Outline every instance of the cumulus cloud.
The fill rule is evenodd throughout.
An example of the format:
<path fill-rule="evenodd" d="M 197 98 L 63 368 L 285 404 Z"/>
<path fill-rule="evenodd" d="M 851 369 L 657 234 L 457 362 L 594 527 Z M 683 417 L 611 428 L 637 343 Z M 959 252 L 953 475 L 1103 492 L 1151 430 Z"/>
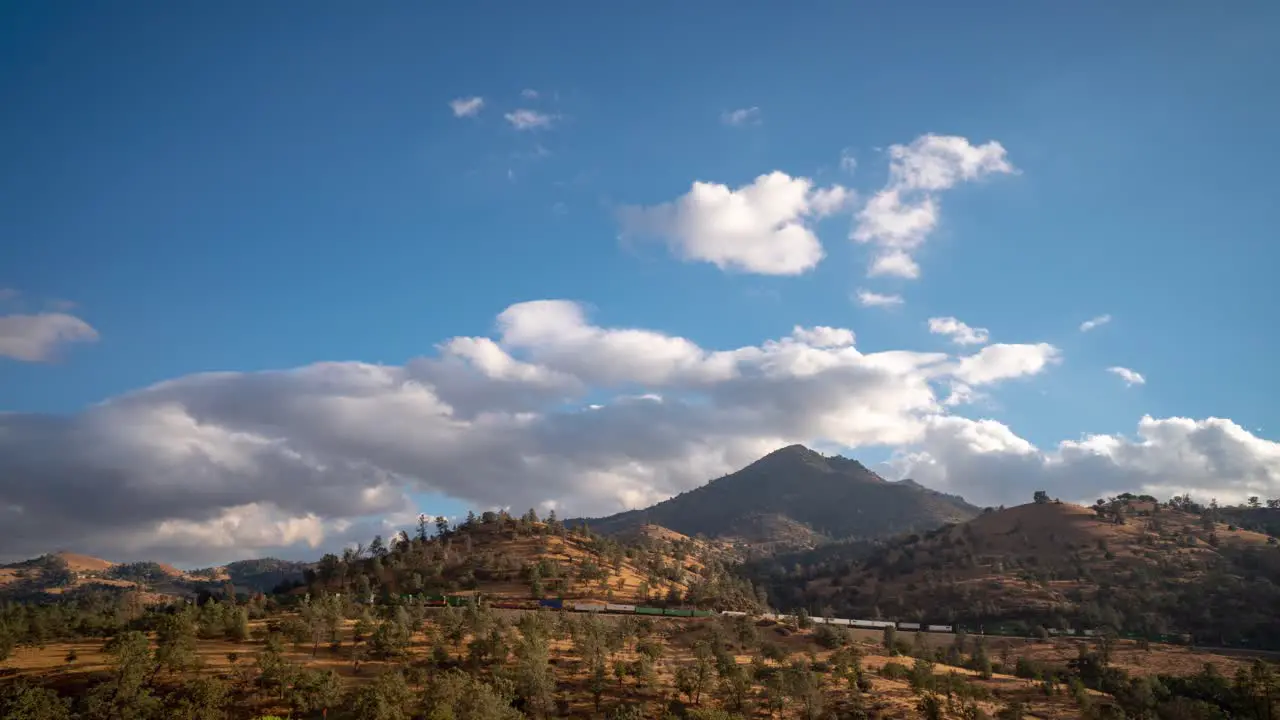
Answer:
<path fill-rule="evenodd" d="M 761 112 L 759 108 L 754 107 L 742 108 L 726 111 L 721 114 L 721 123 L 734 127 L 761 123 Z"/>
<path fill-rule="evenodd" d="M 197 564 L 263 554 L 306 556 L 414 523 L 412 492 L 438 492 L 480 507 L 554 506 L 569 514 L 594 514 L 647 505 L 745 465 L 767 452 L 793 442 L 828 443 L 852 447 L 909 445 L 923 442 L 944 406 L 937 394 L 945 388 L 985 386 L 1044 370 L 1048 346 L 992 346 L 967 357 L 901 350 L 863 353 L 847 328 L 796 326 L 786 336 L 732 349 L 706 349 L 691 340 L 647 329 L 606 327 L 593 323 L 581 305 L 559 299 L 514 304 L 498 315 L 493 335 L 445 338 L 431 354 L 398 366 L 327 362 L 279 371 L 206 373 L 177 378 L 106 400 L 71 415 L 0 413 L 0 554 L 26 557 L 56 547 L 82 548 L 110 558 L 154 558 Z"/>
<path fill-rule="evenodd" d="M 1143 385 L 1146 381 L 1143 375 L 1133 370 L 1124 367 L 1116 366 L 1107 368 L 1107 372 L 1111 373 L 1119 377 L 1125 382 L 1126 386 Z"/>
<path fill-rule="evenodd" d="M 25 315 L 21 314 L 0 316 L 0 356 L 27 362 L 41 362 L 53 359 L 59 350 L 71 343 L 96 342 L 99 338 L 98 332 L 82 319 L 68 314 L 55 312 Z"/>
<path fill-rule="evenodd" d="M 859 289 L 856 294 L 856 299 L 859 304 L 864 307 L 883 307 L 898 306 L 903 304 L 904 300 L 902 296 L 897 294 L 883 294 L 864 289 Z"/>
<path fill-rule="evenodd" d="M 662 237 L 675 254 L 686 260 L 709 262 L 722 269 L 772 275 L 798 275 L 815 267 L 825 257 L 822 245 L 812 227 L 813 221 L 846 209 L 854 198 L 853 192 L 839 185 L 817 189 L 811 179 L 775 172 L 757 177 L 751 184 L 735 189 L 718 183 L 695 182 L 690 192 L 674 201 L 650 207 L 630 207 L 622 209 L 621 220 L 625 233 Z"/>
<path fill-rule="evenodd" d="M 935 317 L 928 320 L 929 331 L 934 334 L 939 334 L 947 336 L 955 343 L 960 345 L 983 344 L 989 340 L 989 331 L 985 328 L 973 328 L 953 317 Z"/>
<path fill-rule="evenodd" d="M 962 182 L 973 181 L 992 174 L 1006 174 L 1018 172 L 1007 159 L 1005 147 L 994 141 L 975 146 L 964 137 L 927 134 L 906 145 L 894 145 L 889 148 L 890 163 L 888 183 L 871 197 L 858 215 L 851 236 L 854 241 L 873 245 L 875 249 L 868 275 L 873 276 L 893 276 L 911 279 L 919 277 L 920 270 L 912 255 L 925 241 L 939 223 L 939 205 L 936 194 Z"/>
<path fill-rule="evenodd" d="M 529 130 L 548 129 L 554 124 L 556 117 L 552 115 L 529 109 L 518 109 L 512 112 L 504 114 L 504 117 L 511 126 L 520 131 Z"/>
<path fill-rule="evenodd" d="M 1110 322 L 1112 318 L 1109 314 L 1104 314 L 1085 321 L 1079 327 L 1080 332 L 1088 332 L 1094 329 Z"/>
<path fill-rule="evenodd" d="M 474 117 L 480 112 L 485 103 L 484 98 L 477 96 L 453 99 L 449 104 L 452 111 L 456 117 Z"/>
<path fill-rule="evenodd" d="M 1065 500 L 1090 504 L 1098 497 L 1128 491 L 1164 497 L 1189 493 L 1202 502 L 1215 497 L 1221 502 L 1240 502 L 1250 496 L 1280 497 L 1280 444 L 1257 437 L 1228 419 L 1141 418 L 1135 438 L 1118 435 L 1092 435 L 1078 441 L 1064 441 L 1051 451 L 1042 451 L 999 422 L 949 416 L 932 418 L 916 449 L 900 453 L 889 465 L 896 474 L 948 492 L 957 492 L 980 504 L 1019 504 L 1030 501 L 1033 490 L 1042 489 Z"/>

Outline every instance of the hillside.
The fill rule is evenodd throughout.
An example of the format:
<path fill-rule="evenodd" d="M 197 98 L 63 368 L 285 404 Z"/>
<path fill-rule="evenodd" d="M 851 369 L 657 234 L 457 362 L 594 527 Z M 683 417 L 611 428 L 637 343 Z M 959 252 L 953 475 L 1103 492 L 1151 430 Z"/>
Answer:
<path fill-rule="evenodd" d="M 785 607 L 832 608 L 838 614 L 928 619 L 974 626 L 1004 624 L 1058 629 L 1110 627 L 1120 632 L 1152 636 L 1188 633 L 1198 643 L 1280 648 L 1280 550 L 1274 538 L 1220 521 L 1234 514 L 1229 509 L 1205 508 L 1177 499 L 1173 504 L 1125 495 L 1094 507 L 1044 502 L 985 513 L 971 521 L 896 540 L 876 548 L 850 547 L 846 555 L 813 556 L 796 564 L 760 563 L 753 567 L 753 578 L 769 587 L 773 603 Z"/>
<path fill-rule="evenodd" d="M 967 520 L 977 515 L 980 510 L 958 497 L 931 491 L 911 481 L 888 482 L 856 461 L 841 457 L 826 457 L 803 446 L 795 444 L 772 453 L 741 470 L 647 508 L 587 521 L 592 529 L 611 535 L 641 524 L 657 524 L 690 536 L 698 535 L 729 540 L 771 550 L 811 547 L 833 539 L 889 537 L 900 533 L 928 531 L 945 523 Z"/>
<path fill-rule="evenodd" d="M 751 607 L 757 602 L 753 588 L 730 572 L 731 557 L 715 544 L 698 541 L 656 526 L 637 527 L 629 538 L 606 537 L 550 519 L 543 523 L 532 511 L 521 518 L 490 511 L 432 535 L 411 539 L 403 533 L 387 544 L 377 537 L 367 549 L 349 551 L 342 557 L 327 555 L 308 571 L 295 592 L 354 592 L 357 596 L 475 592 L 493 598 L 561 597 L 566 599 L 641 604 L 687 604 L 720 608 Z"/>

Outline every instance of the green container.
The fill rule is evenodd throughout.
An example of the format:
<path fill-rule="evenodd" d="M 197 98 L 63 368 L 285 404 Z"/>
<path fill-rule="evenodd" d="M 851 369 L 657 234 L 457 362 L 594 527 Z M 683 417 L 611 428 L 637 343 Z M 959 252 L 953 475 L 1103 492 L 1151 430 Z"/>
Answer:
<path fill-rule="evenodd" d="M 693 616 L 698 617 L 710 617 L 714 615 L 714 612 L 709 610 L 693 610 Z"/>
<path fill-rule="evenodd" d="M 649 607 L 637 607 L 635 613 L 643 615 L 663 615 L 664 613 L 662 609 Z"/>
<path fill-rule="evenodd" d="M 685 609 L 677 609 L 669 608 L 664 610 L 664 615 L 682 617 L 692 617 L 694 612 L 693 610 Z"/>

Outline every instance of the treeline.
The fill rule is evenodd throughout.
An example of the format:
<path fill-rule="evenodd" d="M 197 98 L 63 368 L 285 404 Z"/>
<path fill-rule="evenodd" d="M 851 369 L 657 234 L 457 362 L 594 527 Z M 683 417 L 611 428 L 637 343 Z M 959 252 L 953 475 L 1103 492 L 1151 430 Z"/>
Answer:
<path fill-rule="evenodd" d="M 219 601 L 206 594 L 198 606 L 179 601 L 172 604 L 145 604 L 140 593 L 132 591 L 124 593 L 99 591 L 86 593 L 71 600 L 53 603 L 30 603 L 8 602 L 0 604 L 0 662 L 6 661 L 19 646 L 43 647 L 54 642 L 108 638 L 130 630 L 152 632 L 171 616 L 190 614 L 202 638 L 224 637 L 235 640 L 248 638 L 247 624 L 250 620 L 262 618 L 278 609 L 278 605 L 266 596 L 258 595 L 239 605 L 233 597 Z"/>
<path fill-rule="evenodd" d="M 455 526 L 440 518 L 432 529 L 423 518 L 414 537 L 403 531 L 386 541 L 379 535 L 368 544 L 347 548 L 342 555 L 327 554 L 297 582 L 279 586 L 279 592 L 348 593 L 387 600 L 398 594 L 444 594 L 475 590 L 485 583 L 523 584 L 532 598 L 590 594 L 612 602 L 615 595 L 638 596 L 653 604 L 678 604 L 720 609 L 754 609 L 762 598 L 751 583 L 735 573 L 733 564 L 695 541 L 641 538 L 631 543 L 594 533 L 585 525 L 569 528 L 552 514 L 543 522 L 532 509 L 519 518 L 504 512 L 473 513 Z M 576 561 L 550 557 L 552 537 L 581 552 Z M 524 560 L 512 550 L 512 541 L 534 540 L 535 558 Z M 629 587 L 620 574 L 627 565 L 641 577 Z"/>

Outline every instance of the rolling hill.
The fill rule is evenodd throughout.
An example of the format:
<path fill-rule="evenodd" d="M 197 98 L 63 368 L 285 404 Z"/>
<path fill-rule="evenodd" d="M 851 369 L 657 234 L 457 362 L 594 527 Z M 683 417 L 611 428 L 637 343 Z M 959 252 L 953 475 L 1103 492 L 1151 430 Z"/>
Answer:
<path fill-rule="evenodd" d="M 841 457 L 826 457 L 799 444 L 773 452 L 741 470 L 647 508 L 586 521 L 592 529 L 611 535 L 642 524 L 656 524 L 684 534 L 729 540 L 768 550 L 811 547 L 836 539 L 861 538 L 885 538 L 903 533 L 928 531 L 945 523 L 971 519 L 980 510 L 958 497 L 935 492 L 910 481 L 889 482 L 856 461 Z"/>
<path fill-rule="evenodd" d="M 972 520 L 875 546 L 850 546 L 843 555 L 811 553 L 753 565 L 748 574 L 769 587 L 773 603 L 783 607 L 832 608 L 837 614 L 934 619 L 971 625 L 1016 623 L 1029 628 L 1107 628 L 1147 636 L 1187 634 L 1200 643 L 1280 647 L 1280 549 L 1275 538 L 1222 520 L 1233 515 L 1231 509 L 1205 508 L 1181 502 L 1167 503 L 1126 495 L 1093 507 L 1051 502 L 1035 503 L 982 514 Z"/>

